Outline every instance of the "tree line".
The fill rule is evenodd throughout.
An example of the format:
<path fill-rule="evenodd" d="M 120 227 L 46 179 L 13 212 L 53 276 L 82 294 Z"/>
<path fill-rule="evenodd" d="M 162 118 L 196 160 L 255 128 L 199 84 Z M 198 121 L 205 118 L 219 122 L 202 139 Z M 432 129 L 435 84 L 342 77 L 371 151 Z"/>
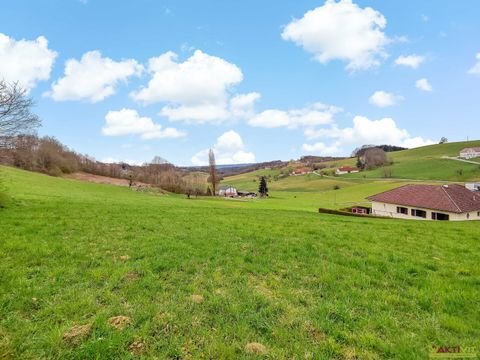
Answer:
<path fill-rule="evenodd" d="M 203 195 L 208 194 L 207 175 L 200 172 L 190 172 L 178 168 L 159 157 L 155 157 L 152 161 L 141 166 L 132 166 L 124 163 L 112 164 L 100 162 L 90 156 L 78 153 L 72 150 L 53 137 L 40 137 L 36 135 L 36 131 L 41 124 L 40 118 L 32 112 L 34 101 L 27 96 L 27 92 L 17 83 L 10 83 L 0 79 L 0 164 L 17 167 L 26 170 L 39 172 L 54 176 L 58 176 L 78 172 L 83 172 L 96 175 L 127 179 L 131 185 L 140 182 L 159 187 L 166 191 L 191 195 Z M 213 194 L 221 177 L 215 176 L 213 186 Z M 0 193 L 2 188 L 0 183 Z"/>

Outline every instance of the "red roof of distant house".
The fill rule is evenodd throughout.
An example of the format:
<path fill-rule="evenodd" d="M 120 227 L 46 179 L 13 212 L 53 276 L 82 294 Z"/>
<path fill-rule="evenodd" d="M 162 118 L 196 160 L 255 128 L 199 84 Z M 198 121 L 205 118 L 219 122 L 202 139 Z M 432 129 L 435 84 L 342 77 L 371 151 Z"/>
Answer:
<path fill-rule="evenodd" d="M 422 208 L 445 211 L 455 213 L 462 213 L 480 210 L 480 196 L 474 192 L 467 189 L 463 186 L 457 184 L 449 185 L 426 185 L 410 184 L 388 191 L 374 195 L 368 198 L 371 201 Z"/>
<path fill-rule="evenodd" d="M 293 171 L 295 173 L 305 173 L 313 171 L 309 168 L 298 168 Z"/>
<path fill-rule="evenodd" d="M 473 147 L 469 148 L 465 148 L 460 151 L 461 152 L 465 152 L 469 151 L 480 152 L 480 147 Z"/>
<path fill-rule="evenodd" d="M 338 170 L 341 171 L 351 172 L 352 171 L 359 171 L 359 169 L 355 167 L 347 166 L 341 166 L 343 167 L 339 167 Z"/>

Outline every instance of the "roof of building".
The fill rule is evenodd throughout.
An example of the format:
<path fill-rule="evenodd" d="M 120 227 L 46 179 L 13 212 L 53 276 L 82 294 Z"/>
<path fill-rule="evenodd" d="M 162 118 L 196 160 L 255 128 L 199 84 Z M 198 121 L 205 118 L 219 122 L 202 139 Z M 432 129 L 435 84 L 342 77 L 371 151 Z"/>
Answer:
<path fill-rule="evenodd" d="M 337 169 L 340 171 L 358 171 L 359 169 L 355 167 L 347 166 L 342 166 Z"/>
<path fill-rule="evenodd" d="M 311 168 L 307 168 L 306 167 L 302 168 L 298 168 L 293 171 L 295 173 L 310 172 L 312 171 Z"/>
<path fill-rule="evenodd" d="M 455 213 L 462 213 L 480 210 L 480 195 L 458 184 L 448 185 L 431 185 L 409 184 L 395 189 L 374 195 L 368 198 L 371 201 L 388 203 L 393 204 L 437 210 Z"/>
<path fill-rule="evenodd" d="M 220 186 L 219 190 L 224 190 L 235 189 L 235 187 L 228 185 L 222 185 L 224 186 Z"/>
<path fill-rule="evenodd" d="M 465 148 L 460 151 L 460 152 L 464 152 L 471 151 L 480 152 L 480 147 L 471 147 L 469 148 Z"/>

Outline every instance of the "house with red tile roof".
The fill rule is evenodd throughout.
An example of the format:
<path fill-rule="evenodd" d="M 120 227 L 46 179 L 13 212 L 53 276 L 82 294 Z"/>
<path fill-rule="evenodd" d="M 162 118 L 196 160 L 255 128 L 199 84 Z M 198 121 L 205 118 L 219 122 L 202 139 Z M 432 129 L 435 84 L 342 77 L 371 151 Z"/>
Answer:
<path fill-rule="evenodd" d="M 459 221 L 472 220 L 480 220 L 480 192 L 469 190 L 464 186 L 456 184 L 446 185 L 435 185 L 409 184 L 398 188 L 380 193 L 369 197 L 372 204 L 372 215 L 406 219 L 433 220 Z"/>
<path fill-rule="evenodd" d="M 311 168 L 305 167 L 301 168 L 298 168 L 293 170 L 291 174 L 291 175 L 296 176 L 301 175 L 305 175 L 309 174 L 313 172 Z"/>

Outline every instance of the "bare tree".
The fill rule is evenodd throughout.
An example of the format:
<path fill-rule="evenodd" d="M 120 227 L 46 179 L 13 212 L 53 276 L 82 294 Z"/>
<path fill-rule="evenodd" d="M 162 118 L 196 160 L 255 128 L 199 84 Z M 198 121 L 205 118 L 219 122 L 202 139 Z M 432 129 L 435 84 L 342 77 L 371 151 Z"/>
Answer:
<path fill-rule="evenodd" d="M 41 125 L 39 117 L 30 111 L 34 104 L 33 100 L 27 96 L 27 92 L 17 83 L 9 83 L 3 80 L 0 80 L 0 147 L 7 147 L 9 144 L 9 140 L 20 134 L 26 134 L 33 133 L 36 128 Z"/>
<path fill-rule="evenodd" d="M 372 148 L 365 151 L 364 158 L 364 165 L 367 170 L 372 169 L 383 166 L 389 164 L 389 162 L 386 153 L 383 149 L 376 148 Z"/>
<path fill-rule="evenodd" d="M 216 187 L 219 182 L 219 178 L 217 172 L 215 159 L 215 155 L 212 149 L 210 149 L 209 152 L 209 176 L 208 181 L 212 186 L 212 192 L 214 197 L 216 194 Z"/>

